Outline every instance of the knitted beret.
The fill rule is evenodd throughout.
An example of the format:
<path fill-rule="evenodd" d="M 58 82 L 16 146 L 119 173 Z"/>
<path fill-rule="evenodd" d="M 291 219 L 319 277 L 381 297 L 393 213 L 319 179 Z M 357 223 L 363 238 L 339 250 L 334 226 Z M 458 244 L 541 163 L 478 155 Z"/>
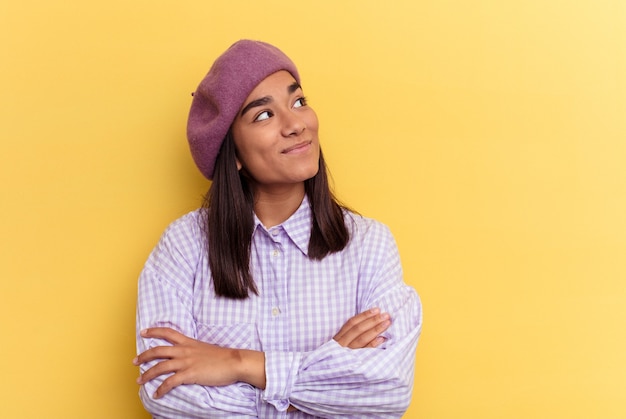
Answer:
<path fill-rule="evenodd" d="M 213 178 L 215 162 L 223 141 L 239 110 L 252 90 L 269 75 L 281 70 L 287 70 L 300 83 L 299 75 L 295 65 L 286 55 L 274 46 L 260 41 L 240 40 L 234 44 L 217 59 L 194 93 L 187 126 L 187 136 L 192 156 L 201 173 L 210 180 Z"/>

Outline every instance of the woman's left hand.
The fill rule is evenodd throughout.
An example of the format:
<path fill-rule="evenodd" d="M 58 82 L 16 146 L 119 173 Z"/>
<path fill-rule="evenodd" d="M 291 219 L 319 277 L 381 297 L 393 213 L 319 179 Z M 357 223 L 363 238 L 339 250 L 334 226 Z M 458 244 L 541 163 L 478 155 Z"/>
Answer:
<path fill-rule="evenodd" d="M 190 338 L 172 329 L 156 327 L 144 330 L 140 333 L 143 338 L 165 339 L 173 346 L 159 346 L 146 350 L 133 360 L 133 365 L 140 365 L 151 361 L 160 360 L 157 364 L 146 371 L 137 380 L 138 384 L 143 384 L 161 375 L 173 373 L 170 377 L 164 380 L 154 394 L 154 398 L 160 398 L 174 388 L 183 384 L 196 384 L 208 386 L 225 386 L 239 381 L 243 381 L 261 388 L 265 387 L 264 353 L 260 352 L 220 347 Z"/>

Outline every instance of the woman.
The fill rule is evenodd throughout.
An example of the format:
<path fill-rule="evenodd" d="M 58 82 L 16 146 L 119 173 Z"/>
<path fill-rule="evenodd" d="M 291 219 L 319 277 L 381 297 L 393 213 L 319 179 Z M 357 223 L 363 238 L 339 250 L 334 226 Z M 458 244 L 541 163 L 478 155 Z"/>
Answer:
<path fill-rule="evenodd" d="M 137 335 L 140 395 L 145 408 L 158 418 L 400 417 L 410 403 L 416 347 L 421 328 L 421 306 L 416 292 L 404 284 L 397 248 L 389 230 L 380 223 L 358 215 L 339 205 L 329 189 L 324 159 L 319 146 L 317 116 L 305 100 L 296 66 L 280 50 L 266 43 L 243 40 L 232 45 L 214 64 L 195 92 L 188 122 L 188 136 L 191 152 L 200 170 L 212 183 L 204 207 L 184 216 L 170 225 L 149 258 L 139 280 Z"/>

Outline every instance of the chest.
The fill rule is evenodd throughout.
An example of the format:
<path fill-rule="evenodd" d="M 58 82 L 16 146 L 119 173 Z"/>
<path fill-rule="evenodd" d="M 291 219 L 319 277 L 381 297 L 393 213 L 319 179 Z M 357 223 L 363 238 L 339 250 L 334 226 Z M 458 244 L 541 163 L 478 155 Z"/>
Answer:
<path fill-rule="evenodd" d="M 217 299 L 213 292 L 208 265 L 205 260 L 198 274 L 198 285 L 194 294 L 194 313 L 198 326 L 198 338 L 217 345 L 267 351 L 307 351 L 315 349 L 332 338 L 347 320 L 362 310 L 359 301 L 359 260 L 346 253 L 332 254 L 320 261 L 311 260 L 294 246 L 286 246 L 279 243 L 272 243 L 268 245 L 253 246 L 251 257 L 251 271 L 260 293 L 245 300 Z"/>

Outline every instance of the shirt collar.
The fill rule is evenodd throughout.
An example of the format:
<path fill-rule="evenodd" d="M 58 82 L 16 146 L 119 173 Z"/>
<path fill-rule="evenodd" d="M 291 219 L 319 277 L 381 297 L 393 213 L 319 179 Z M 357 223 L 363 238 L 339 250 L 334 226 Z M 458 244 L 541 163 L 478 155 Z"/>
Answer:
<path fill-rule="evenodd" d="M 304 255 L 308 255 L 308 247 L 310 238 L 312 221 L 312 213 L 307 195 L 305 194 L 304 198 L 298 209 L 286 220 L 281 224 L 272 228 L 282 228 L 291 240 L 299 249 Z M 255 231 L 259 228 L 266 230 L 266 229 L 256 215 L 254 214 Z"/>

